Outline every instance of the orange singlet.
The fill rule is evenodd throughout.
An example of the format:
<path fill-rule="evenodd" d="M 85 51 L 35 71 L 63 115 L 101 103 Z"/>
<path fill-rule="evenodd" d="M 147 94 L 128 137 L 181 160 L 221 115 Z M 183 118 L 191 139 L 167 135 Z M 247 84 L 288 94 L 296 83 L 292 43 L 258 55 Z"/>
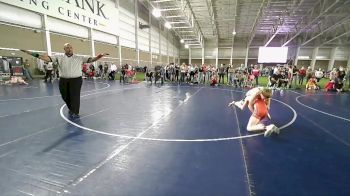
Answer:
<path fill-rule="evenodd" d="M 254 109 L 253 116 L 261 120 L 267 117 L 268 111 L 267 106 L 264 100 L 259 98 L 257 100 L 256 98 L 254 105 Z"/>

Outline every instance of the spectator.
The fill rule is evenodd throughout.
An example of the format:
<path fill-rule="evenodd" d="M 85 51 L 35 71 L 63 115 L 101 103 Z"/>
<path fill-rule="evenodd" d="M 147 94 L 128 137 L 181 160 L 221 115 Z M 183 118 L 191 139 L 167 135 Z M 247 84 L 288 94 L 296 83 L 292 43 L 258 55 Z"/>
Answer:
<path fill-rule="evenodd" d="M 228 80 L 228 85 L 233 85 L 235 76 L 235 70 L 233 66 L 234 65 L 231 65 L 227 68 L 229 68 L 227 74 L 228 72 L 228 77 L 229 75 Z"/>
<path fill-rule="evenodd" d="M 306 71 L 306 81 L 308 82 L 310 79 L 311 78 L 314 76 L 313 69 L 312 71 L 311 66 L 309 66 Z"/>
<path fill-rule="evenodd" d="M 257 66 L 256 64 L 252 70 L 252 75 L 254 75 L 256 85 L 255 83 L 255 85 L 258 86 L 259 84 L 258 79 L 260 75 L 260 70 L 258 69 L 258 65 Z"/>
<path fill-rule="evenodd" d="M 303 85 L 303 82 L 306 75 L 306 71 L 304 67 L 305 66 L 302 66 L 298 73 L 299 81 L 299 85 Z"/>
<path fill-rule="evenodd" d="M 312 76 L 308 81 L 306 85 L 306 89 L 309 90 L 318 90 L 319 88 L 319 86 L 317 84 L 317 78 L 316 80 L 315 76 Z"/>
<path fill-rule="evenodd" d="M 335 86 L 334 88 L 335 82 L 333 80 L 330 80 L 326 83 L 325 87 L 325 91 L 336 91 Z"/>
<path fill-rule="evenodd" d="M 30 72 L 30 64 L 27 58 L 26 60 L 25 58 L 25 62 L 23 64 L 23 71 L 25 76 L 28 80 L 32 80 L 33 78 Z"/>
<path fill-rule="evenodd" d="M 294 86 L 295 88 L 297 83 L 298 71 L 299 71 L 296 65 L 292 66 L 292 77 L 290 82 L 290 86 L 291 88 L 292 84 L 294 80 Z"/>
<path fill-rule="evenodd" d="M 44 82 L 47 82 L 47 79 L 50 78 L 50 82 L 52 82 L 52 78 L 53 64 L 52 62 L 45 62 L 44 64 L 44 68 L 46 73 L 45 74 Z"/>
<path fill-rule="evenodd" d="M 348 82 L 348 88 L 350 88 L 350 67 L 348 67 L 346 71 L 346 74 L 344 79 Z"/>
<path fill-rule="evenodd" d="M 210 83 L 210 86 L 217 86 L 218 85 L 217 81 L 217 77 L 215 73 L 214 75 L 212 75 Z"/>
<path fill-rule="evenodd" d="M 109 80 L 114 80 L 115 78 L 115 73 L 117 69 L 117 66 L 113 63 L 112 62 L 110 69 L 111 70 L 108 76 Z"/>
<path fill-rule="evenodd" d="M 123 67 L 122 65 L 120 79 L 120 84 L 121 82 L 125 83 L 125 79 L 126 71 L 127 71 L 129 66 L 127 65 L 129 64 L 125 64 Z"/>
<path fill-rule="evenodd" d="M 5 84 L 22 84 L 27 85 L 28 83 L 24 81 L 22 77 L 12 76 L 11 77 L 9 81 L 5 81 Z"/>
<path fill-rule="evenodd" d="M 335 87 L 336 91 L 341 92 L 343 91 L 343 76 L 340 74 L 342 74 L 341 71 L 338 71 L 335 78 L 334 83 L 335 83 L 334 85 L 334 89 Z"/>
<path fill-rule="evenodd" d="M 339 67 L 338 76 L 342 81 L 345 79 L 346 73 L 343 67 L 341 67 L 343 66 Z"/>
<path fill-rule="evenodd" d="M 103 78 L 103 65 L 101 63 L 98 65 L 99 73 L 99 77 Z M 105 64 L 106 64 L 106 63 L 105 62 Z"/>
<path fill-rule="evenodd" d="M 319 68 L 319 69 L 315 71 L 315 76 L 318 83 L 321 79 L 322 79 L 324 75 L 323 76 L 323 72 L 321 68 Z"/>
<path fill-rule="evenodd" d="M 103 70 L 102 77 L 103 79 L 107 79 L 108 77 L 108 65 L 106 62 L 103 66 Z"/>
<path fill-rule="evenodd" d="M 222 63 L 218 69 L 219 80 L 219 84 L 220 83 L 224 84 L 225 68 L 223 64 Z"/>
<path fill-rule="evenodd" d="M 328 79 L 332 80 L 336 80 L 335 79 L 337 75 L 337 69 L 335 68 L 334 67 L 330 73 L 329 77 L 331 77 Z"/>

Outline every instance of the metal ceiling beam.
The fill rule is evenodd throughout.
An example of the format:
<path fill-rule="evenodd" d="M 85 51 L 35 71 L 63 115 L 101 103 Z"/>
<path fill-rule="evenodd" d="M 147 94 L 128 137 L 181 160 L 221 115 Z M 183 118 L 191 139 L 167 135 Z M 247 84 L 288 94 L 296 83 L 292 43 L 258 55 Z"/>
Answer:
<path fill-rule="evenodd" d="M 185 43 L 189 46 L 201 46 L 201 43 Z"/>
<path fill-rule="evenodd" d="M 165 18 L 182 18 L 185 16 L 181 15 L 172 15 L 168 16 L 165 16 Z"/>
<path fill-rule="evenodd" d="M 199 32 L 196 32 L 199 33 L 200 36 L 203 37 L 203 33 L 199 24 L 198 23 L 198 22 L 195 16 L 191 5 L 189 1 L 190 0 L 186 0 L 188 6 L 189 9 L 192 15 L 192 20 L 194 20 L 195 25 L 193 26 L 197 25 L 197 26 L 196 30 L 197 28 Z M 181 0 L 182 2 L 185 1 L 185 0 Z"/>
<path fill-rule="evenodd" d="M 209 18 L 211 19 L 205 18 L 203 19 L 198 19 L 196 20 L 201 22 L 216 21 L 233 21 L 236 19 L 232 18 L 227 18 L 219 19 L 215 18 L 217 19 L 213 19 Z"/>
<path fill-rule="evenodd" d="M 192 21 L 193 19 L 195 24 L 196 22 L 196 26 L 197 25 L 199 29 L 198 29 L 201 35 L 203 35 L 203 34 L 198 23 L 193 11 L 191 4 L 190 5 L 189 0 L 186 0 L 186 3 L 187 1 L 186 5 L 187 4 L 192 16 Z M 181 0 L 181 1 L 185 1 L 185 0 Z"/>
<path fill-rule="evenodd" d="M 230 59 L 230 63 L 232 66 L 233 52 L 233 48 L 236 35 L 237 34 L 236 29 L 236 23 L 237 9 L 238 5 L 237 7 L 237 1 L 239 0 L 232 0 L 234 1 L 233 4 L 235 11 L 233 18 L 234 20 L 233 24 L 233 28 L 232 33 L 234 32 L 236 33 L 232 35 L 232 39 L 231 52 Z"/>
<path fill-rule="evenodd" d="M 235 34 L 233 34 L 232 41 L 232 46 L 233 48 L 234 40 L 234 39 L 237 33 L 236 30 L 236 19 L 238 7 L 237 4 L 238 0 L 234 0 L 233 4 L 234 6 L 235 12 L 233 17 L 234 21 L 233 24 L 233 28 L 232 33 L 235 32 Z"/>
<path fill-rule="evenodd" d="M 303 46 L 304 46 L 310 42 L 326 32 L 336 28 L 340 25 L 341 25 L 346 22 L 349 21 L 350 17 L 350 16 L 348 16 L 342 19 L 342 20 L 338 22 L 333 25 L 329 26 L 328 28 L 324 29 L 319 33 L 315 35 L 314 35 L 309 39 L 305 41 L 300 45 Z"/>
<path fill-rule="evenodd" d="M 172 7 L 170 8 L 158 9 L 162 12 L 167 11 L 169 11 L 181 10 L 181 8 L 179 7 Z"/>
<path fill-rule="evenodd" d="M 247 47 L 249 47 L 250 46 L 253 39 L 254 38 L 256 29 L 258 22 L 262 15 L 265 3 L 266 1 L 267 6 L 270 2 L 270 0 L 263 0 L 260 6 L 258 13 L 256 17 L 252 28 L 249 35 L 249 39 L 247 43 Z"/>
<path fill-rule="evenodd" d="M 212 3 L 212 0 L 206 0 L 207 5 L 210 17 L 211 17 L 211 23 L 213 27 L 214 32 L 213 33 L 214 36 L 217 36 L 217 41 L 218 39 L 218 30 L 215 18 L 215 15 Z"/>
<path fill-rule="evenodd" d="M 193 27 L 187 27 L 183 26 L 175 27 L 173 25 L 172 29 L 187 29 L 185 28 L 190 29 Z"/>
<path fill-rule="evenodd" d="M 152 1 L 152 3 L 158 3 L 167 2 L 174 1 L 172 0 L 154 0 L 156 1 Z"/>
<path fill-rule="evenodd" d="M 167 21 L 171 24 L 188 24 L 188 21 Z"/>
<path fill-rule="evenodd" d="M 215 27 L 211 24 L 214 24 L 211 22 L 212 18 L 209 12 L 210 12 L 210 7 L 208 7 L 207 0 L 206 1 L 202 0 L 192 0 L 188 1 L 191 2 L 191 10 L 192 8 L 194 18 L 196 23 L 200 29 L 202 33 L 202 35 L 199 35 L 201 42 L 203 42 L 203 36 L 205 36 L 207 38 L 212 37 L 213 33 L 213 28 Z M 202 21 L 206 19 L 206 21 L 204 22 Z"/>
<path fill-rule="evenodd" d="M 287 12 L 287 14 L 283 16 L 284 17 L 279 20 L 276 28 L 273 28 L 273 30 L 272 35 L 264 45 L 265 47 L 269 45 L 269 44 L 279 32 L 282 29 L 278 27 L 283 27 L 281 26 L 285 25 L 286 19 L 286 17 L 290 17 L 289 16 L 294 14 L 297 9 L 299 9 L 299 8 L 304 1 L 305 0 L 299 0 L 299 2 L 297 6 L 295 6 L 297 2 L 298 1 L 294 1 L 292 6 L 293 8 L 294 9 L 290 12 Z"/>
<path fill-rule="evenodd" d="M 312 21 L 303 26 L 296 26 L 297 31 L 298 30 L 290 39 L 289 37 L 288 39 L 289 35 L 287 35 L 287 40 L 281 45 L 284 47 L 294 39 L 308 27 L 323 16 L 331 9 L 337 4 L 339 3 L 339 0 L 335 0 L 332 4 L 327 7 L 325 7 L 325 3 L 329 1 L 319 1 L 319 2 L 311 11 L 311 15 L 309 12 L 304 16 L 300 22 L 301 25 L 304 21 L 305 17 L 309 17 L 312 18 L 315 12 L 317 12 L 316 7 L 317 9 L 319 5 L 321 7 L 320 12 Z"/>
<path fill-rule="evenodd" d="M 345 38 L 338 38 L 336 42 L 332 41 L 334 42 L 328 43 L 325 45 L 323 46 L 330 47 L 344 47 L 349 46 L 350 42 L 350 40 Z"/>
<path fill-rule="evenodd" d="M 350 33 L 350 30 L 348 30 L 338 35 L 327 41 L 323 42 L 320 46 L 330 43 L 335 40 L 340 38 L 341 37 L 346 35 Z"/>
<path fill-rule="evenodd" d="M 173 33 L 174 31 L 174 34 L 180 38 L 182 38 L 176 30 L 172 28 L 173 29 L 171 29 Z M 155 5 L 153 5 L 151 0 L 147 0 L 147 1 L 149 5 L 150 6 L 151 6 L 152 9 L 156 8 L 153 6 Z M 149 17 L 151 18 L 152 13 L 151 15 L 152 10 L 149 10 L 149 14 L 150 14 Z M 163 16 L 160 17 L 164 19 L 162 20 L 165 20 L 166 21 Z M 151 24 L 152 23 L 148 24 L 151 25 Z M 149 9 L 149 7 L 147 8 Z"/>
<path fill-rule="evenodd" d="M 172 22 L 176 22 L 174 21 L 169 21 L 166 19 L 177 18 L 183 18 L 183 19 L 188 21 L 188 24 L 184 24 L 187 26 L 172 26 L 172 31 L 181 39 L 183 39 L 191 35 L 196 35 L 198 42 L 200 42 L 200 37 L 202 36 L 198 36 L 198 34 L 202 34 L 201 30 L 196 27 L 196 25 L 192 25 L 191 20 L 190 22 L 191 18 L 193 21 L 193 12 L 191 7 L 187 0 L 173 1 L 175 0 L 169 1 L 170 2 L 175 3 L 170 7 L 166 7 L 166 4 L 160 4 L 158 3 L 164 2 L 168 2 L 167 0 L 156 0 L 158 1 L 147 0 L 150 5 L 152 8 L 157 7 L 152 4 L 157 2 L 158 8 L 162 13 L 165 12 L 169 12 L 170 10 L 170 15 L 166 16 L 165 17 L 163 13 L 161 17 L 163 21 Z M 184 34 L 180 33 L 179 29 L 185 29 L 192 30 L 190 34 Z"/>

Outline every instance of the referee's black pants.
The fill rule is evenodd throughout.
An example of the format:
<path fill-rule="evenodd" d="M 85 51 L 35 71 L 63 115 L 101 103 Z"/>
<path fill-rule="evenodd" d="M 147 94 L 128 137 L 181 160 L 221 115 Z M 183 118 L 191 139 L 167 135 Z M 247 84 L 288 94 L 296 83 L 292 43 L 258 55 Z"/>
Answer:
<path fill-rule="evenodd" d="M 59 88 L 62 98 L 65 102 L 69 110 L 75 114 L 79 114 L 80 102 L 80 94 L 82 83 L 82 77 L 77 77 L 79 78 L 60 78 L 59 83 Z"/>

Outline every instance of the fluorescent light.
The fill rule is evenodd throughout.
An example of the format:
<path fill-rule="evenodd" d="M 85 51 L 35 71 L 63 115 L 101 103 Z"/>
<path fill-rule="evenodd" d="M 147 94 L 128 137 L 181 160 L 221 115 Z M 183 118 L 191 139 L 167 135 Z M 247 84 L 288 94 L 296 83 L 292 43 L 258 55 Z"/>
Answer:
<path fill-rule="evenodd" d="M 168 29 L 171 29 L 172 27 L 170 23 L 169 22 L 165 22 L 164 26 Z"/>
<path fill-rule="evenodd" d="M 310 57 L 308 56 L 298 56 L 298 59 L 310 59 Z"/>
<path fill-rule="evenodd" d="M 182 43 L 184 43 L 184 40 L 182 39 L 179 41 Z"/>
<path fill-rule="evenodd" d="M 155 8 L 154 8 L 152 12 L 153 16 L 156 16 L 154 17 L 159 18 L 161 15 L 161 11 L 159 9 Z"/>
<path fill-rule="evenodd" d="M 185 48 L 189 48 L 189 45 L 187 44 L 185 44 Z"/>
<path fill-rule="evenodd" d="M 182 18 L 184 16 L 180 15 L 175 15 L 171 16 L 167 16 L 164 18 Z"/>
<path fill-rule="evenodd" d="M 236 31 L 233 31 L 232 34 L 235 35 L 236 35 Z"/>
<path fill-rule="evenodd" d="M 153 3 L 159 3 L 173 1 L 171 0 L 155 0 L 157 1 L 153 1 Z"/>

